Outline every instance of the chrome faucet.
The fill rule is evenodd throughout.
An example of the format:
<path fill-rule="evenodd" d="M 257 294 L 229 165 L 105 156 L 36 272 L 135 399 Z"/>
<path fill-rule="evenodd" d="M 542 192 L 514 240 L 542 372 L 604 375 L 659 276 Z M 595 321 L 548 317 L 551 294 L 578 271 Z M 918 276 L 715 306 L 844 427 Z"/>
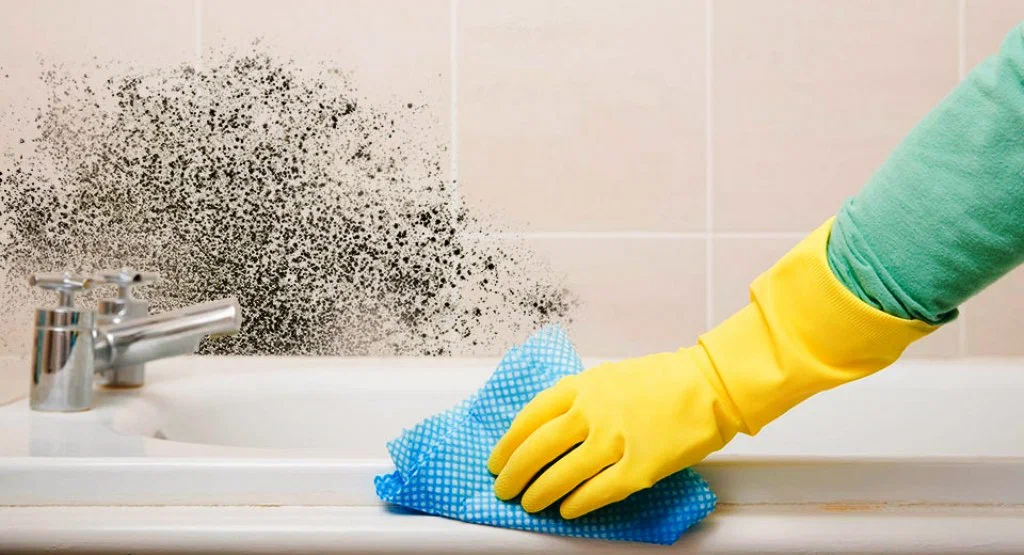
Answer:
<path fill-rule="evenodd" d="M 149 316 L 146 302 L 131 297 L 130 286 L 155 281 L 159 276 L 122 270 L 100 274 L 102 281 L 119 286 L 119 297 L 99 303 L 99 314 L 74 307 L 74 294 L 89 289 L 96 283 L 93 279 L 69 274 L 36 274 L 29 279 L 30 285 L 57 292 L 60 299 L 57 308 L 36 310 L 30 403 L 32 410 L 60 412 L 82 411 L 91 408 L 94 374 L 99 373 L 103 384 L 116 387 L 138 387 L 144 383 L 144 364 L 150 361 L 194 352 L 203 337 L 238 333 L 241 323 L 240 307 L 234 297 L 213 301 Z"/>

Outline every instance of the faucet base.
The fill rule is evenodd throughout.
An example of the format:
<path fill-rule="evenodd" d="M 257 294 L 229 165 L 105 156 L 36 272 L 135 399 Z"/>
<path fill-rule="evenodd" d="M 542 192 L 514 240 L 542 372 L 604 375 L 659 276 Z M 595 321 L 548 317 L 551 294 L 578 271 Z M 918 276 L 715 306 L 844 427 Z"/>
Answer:
<path fill-rule="evenodd" d="M 135 365 L 130 365 L 107 368 L 97 373 L 97 383 L 106 388 L 135 388 L 143 386 L 145 382 L 145 364 L 137 364 Z"/>
<path fill-rule="evenodd" d="M 111 383 L 104 383 L 98 385 L 104 389 L 116 389 L 121 390 L 136 389 L 140 388 L 145 384 L 133 384 Z"/>
<path fill-rule="evenodd" d="M 93 314 L 69 308 L 58 308 L 53 310 L 42 309 L 37 311 L 31 370 L 30 405 L 33 410 L 52 412 L 76 412 L 90 409 L 92 401 L 94 354 Z"/>

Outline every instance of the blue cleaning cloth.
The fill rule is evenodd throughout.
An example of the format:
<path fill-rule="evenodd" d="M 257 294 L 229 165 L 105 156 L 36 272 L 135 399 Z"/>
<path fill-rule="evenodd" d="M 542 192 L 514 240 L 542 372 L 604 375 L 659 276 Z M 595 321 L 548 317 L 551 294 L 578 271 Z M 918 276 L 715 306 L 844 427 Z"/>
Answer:
<path fill-rule="evenodd" d="M 651 488 L 634 494 L 625 500 L 571 521 L 564 520 L 558 514 L 556 505 L 536 514 L 529 514 L 517 503 L 498 500 L 493 491 L 495 479 L 487 469 L 486 462 L 493 447 L 508 428 L 521 408 L 538 393 L 554 384 L 562 377 L 583 371 L 583 365 L 564 330 L 556 325 L 542 329 L 506 354 L 491 377 L 479 391 L 450 410 L 426 419 L 387 445 L 397 470 L 375 478 L 376 492 L 382 500 L 422 512 L 479 524 L 575 537 L 667 544 L 674 543 L 683 532 L 709 514 L 715 508 L 716 498 L 699 474 L 688 469 L 668 477 Z"/>

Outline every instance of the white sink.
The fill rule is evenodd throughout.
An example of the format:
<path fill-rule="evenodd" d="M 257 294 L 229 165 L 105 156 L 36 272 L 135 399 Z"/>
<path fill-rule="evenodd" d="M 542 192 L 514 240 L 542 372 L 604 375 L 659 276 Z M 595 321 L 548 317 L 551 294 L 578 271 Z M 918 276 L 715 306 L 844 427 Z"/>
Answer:
<path fill-rule="evenodd" d="M 477 388 L 492 371 L 494 360 L 414 359 L 394 360 L 184 357 L 149 365 L 146 385 L 138 390 L 100 390 L 93 411 L 61 415 L 28 411 L 25 400 L 0 408 L 0 505 L 280 505 L 378 505 L 372 484 L 373 475 L 390 470 L 385 443 L 424 417 L 447 408 Z M 815 397 L 768 427 L 758 438 L 741 437 L 699 467 L 724 503 L 774 503 L 895 502 L 1024 504 L 1024 488 L 1006 488 L 1007 483 L 1024 483 L 1024 423 L 1020 401 L 1024 396 L 1024 364 L 1013 360 L 972 363 L 907 362 L 863 381 Z"/>
<path fill-rule="evenodd" d="M 633 547 L 543 537 L 402 514 L 382 507 L 373 490 L 373 476 L 391 470 L 385 443 L 422 418 L 449 407 L 477 388 L 492 371 L 496 360 L 388 360 L 184 357 L 149 365 L 146 386 L 137 390 L 101 390 L 91 411 L 72 414 L 32 413 L 24 400 L 0 407 L 0 550 L 41 549 L 56 542 L 116 551 L 132 548 L 143 552 L 289 550 L 312 552 L 450 552 L 458 546 L 466 552 L 630 552 Z M 888 551 L 940 544 L 961 551 L 993 536 L 1024 550 L 1024 379 L 1024 360 L 907 362 L 865 380 L 813 398 L 768 427 L 756 438 L 742 437 L 698 467 L 719 496 L 722 508 L 680 544 L 680 549 L 757 553 L 770 544 L 782 551 Z"/>

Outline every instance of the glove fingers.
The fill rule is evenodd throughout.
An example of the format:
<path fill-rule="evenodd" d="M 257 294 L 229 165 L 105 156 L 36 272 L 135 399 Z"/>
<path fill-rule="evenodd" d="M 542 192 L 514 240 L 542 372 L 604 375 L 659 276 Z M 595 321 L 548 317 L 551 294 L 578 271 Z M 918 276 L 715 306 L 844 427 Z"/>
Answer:
<path fill-rule="evenodd" d="M 599 442 L 589 439 L 573 450 L 545 471 L 534 481 L 523 495 L 522 506 L 529 513 L 541 511 L 568 494 L 579 485 L 597 474 L 620 459 L 622 454 L 621 449 L 610 447 L 607 443 Z"/>
<path fill-rule="evenodd" d="M 512 455 L 524 441 L 545 424 L 565 414 L 571 408 L 574 398 L 573 391 L 569 388 L 557 384 L 536 395 L 519 413 L 513 421 L 509 429 L 494 447 L 488 461 L 488 469 L 492 474 L 497 475 L 502 472 Z"/>
<path fill-rule="evenodd" d="M 545 424 L 527 438 L 511 456 L 495 482 L 495 493 L 501 500 L 508 500 L 516 497 L 537 474 L 547 465 L 586 439 L 587 432 L 586 423 L 574 414 L 565 414 Z"/>
<path fill-rule="evenodd" d="M 630 467 L 624 460 L 606 469 L 571 493 L 562 503 L 560 507 L 560 515 L 566 519 L 574 519 L 610 504 L 624 499 L 635 492 L 645 488 L 641 481 L 631 474 Z"/>

